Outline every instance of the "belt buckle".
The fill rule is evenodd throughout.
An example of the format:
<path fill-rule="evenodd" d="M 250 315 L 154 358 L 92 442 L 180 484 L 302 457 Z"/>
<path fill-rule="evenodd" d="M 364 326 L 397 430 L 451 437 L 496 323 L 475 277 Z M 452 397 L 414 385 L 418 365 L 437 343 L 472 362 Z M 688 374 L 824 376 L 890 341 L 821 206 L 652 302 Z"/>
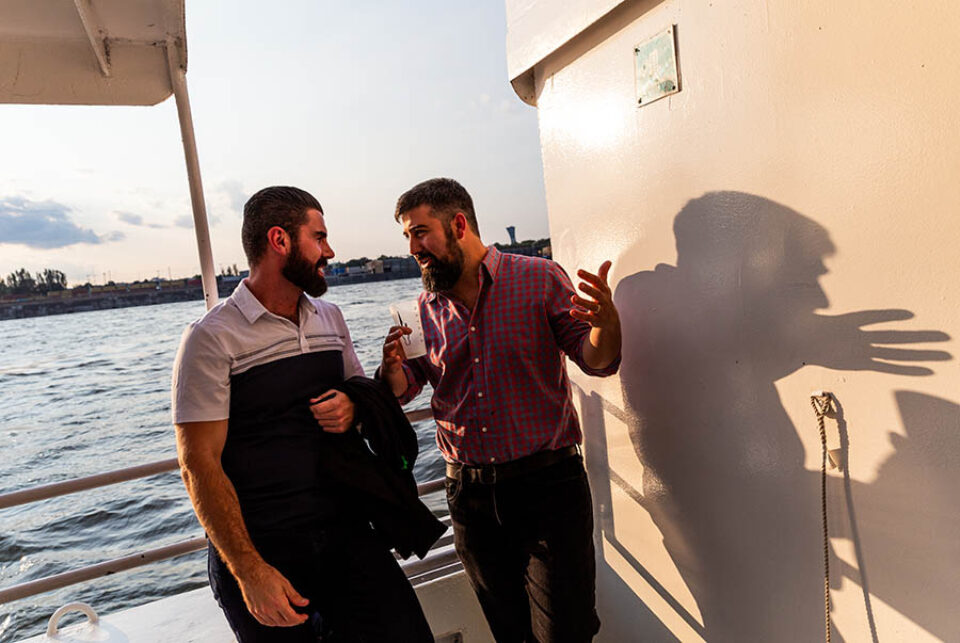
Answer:
<path fill-rule="evenodd" d="M 497 471 L 492 464 L 482 464 L 469 467 L 464 467 L 464 472 L 469 471 L 469 480 L 478 484 L 495 484 L 497 481 Z"/>
<path fill-rule="evenodd" d="M 478 482 L 481 484 L 496 484 L 496 469 L 494 465 L 483 465 L 477 469 L 478 477 Z"/>

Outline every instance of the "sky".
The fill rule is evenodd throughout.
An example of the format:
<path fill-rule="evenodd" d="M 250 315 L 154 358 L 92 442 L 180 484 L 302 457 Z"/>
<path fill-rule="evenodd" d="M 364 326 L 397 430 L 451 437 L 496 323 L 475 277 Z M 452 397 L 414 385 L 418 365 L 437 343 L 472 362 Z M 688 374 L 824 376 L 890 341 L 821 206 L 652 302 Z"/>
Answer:
<path fill-rule="evenodd" d="M 428 0 L 407 3 L 365 0 L 352 1 L 217 2 L 187 0 L 186 20 L 189 60 L 187 76 L 216 268 L 246 265 L 239 238 L 243 202 L 266 185 L 293 185 L 310 191 L 322 204 L 337 260 L 408 253 L 392 214 L 397 197 L 410 186 L 435 175 L 456 178 L 472 193 L 484 242 L 507 242 L 506 225 L 516 225 L 519 240 L 549 236 L 535 107 L 526 106 L 513 92 L 506 73 L 504 5 L 500 1 Z M 33 273 L 46 268 L 64 270 L 71 285 L 198 274 L 199 265 L 175 103 L 172 97 L 155 107 L 0 106 L 0 277 L 24 266 Z"/>

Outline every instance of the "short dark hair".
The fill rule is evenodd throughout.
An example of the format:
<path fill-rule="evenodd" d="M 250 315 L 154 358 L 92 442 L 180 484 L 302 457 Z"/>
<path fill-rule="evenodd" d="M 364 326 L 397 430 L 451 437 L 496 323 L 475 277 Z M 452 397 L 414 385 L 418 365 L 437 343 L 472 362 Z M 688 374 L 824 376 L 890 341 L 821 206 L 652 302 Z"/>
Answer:
<path fill-rule="evenodd" d="M 399 222 L 400 218 L 404 213 L 424 205 L 428 206 L 437 213 L 441 215 L 445 223 L 449 222 L 457 212 L 462 212 L 466 218 L 471 229 L 479 236 L 478 224 L 472 200 L 469 194 L 461 184 L 451 178 L 434 178 L 418 184 L 402 194 L 398 200 L 395 211 L 395 220 Z"/>
<path fill-rule="evenodd" d="M 248 199 L 244 207 L 241 233 L 242 243 L 250 267 L 256 265 L 266 252 L 268 231 L 278 225 L 295 238 L 298 228 L 305 222 L 307 209 L 315 209 L 323 213 L 321 205 L 310 193 L 295 187 L 283 186 L 272 186 L 260 190 Z"/>

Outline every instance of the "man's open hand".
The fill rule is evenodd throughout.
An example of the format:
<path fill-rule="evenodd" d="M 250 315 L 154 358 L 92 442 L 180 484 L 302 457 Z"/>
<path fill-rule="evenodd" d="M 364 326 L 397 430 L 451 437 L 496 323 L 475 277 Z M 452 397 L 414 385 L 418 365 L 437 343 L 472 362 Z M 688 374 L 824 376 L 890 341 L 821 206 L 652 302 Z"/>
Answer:
<path fill-rule="evenodd" d="M 582 269 L 578 270 L 577 276 L 582 280 L 578 287 L 586 296 L 573 295 L 570 300 L 574 305 L 570 312 L 574 318 L 585 321 L 595 328 L 608 329 L 619 329 L 620 322 L 618 314 L 607 279 L 611 265 L 611 261 L 606 261 L 600 266 L 598 274 L 594 274 Z"/>

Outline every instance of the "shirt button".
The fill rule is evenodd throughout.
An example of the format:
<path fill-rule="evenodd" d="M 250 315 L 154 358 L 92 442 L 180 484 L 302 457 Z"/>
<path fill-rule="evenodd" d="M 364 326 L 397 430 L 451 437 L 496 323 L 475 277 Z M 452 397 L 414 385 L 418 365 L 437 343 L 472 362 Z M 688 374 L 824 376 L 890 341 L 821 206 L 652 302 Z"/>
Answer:
<path fill-rule="evenodd" d="M 479 363 L 480 361 L 481 360 L 477 357 L 474 358 L 474 363 Z"/>
<path fill-rule="evenodd" d="M 482 398 L 484 396 L 483 392 L 479 392 L 478 395 L 479 398 Z"/>
<path fill-rule="evenodd" d="M 471 326 L 470 329 L 471 332 L 475 332 L 476 331 L 476 327 L 475 326 Z"/>
<path fill-rule="evenodd" d="M 482 432 L 486 433 L 488 429 L 486 428 L 488 427 L 482 427 L 481 430 Z"/>
<path fill-rule="evenodd" d="M 496 461 L 496 458 L 495 457 L 491 457 L 490 460 L 491 464 L 492 463 Z"/>

